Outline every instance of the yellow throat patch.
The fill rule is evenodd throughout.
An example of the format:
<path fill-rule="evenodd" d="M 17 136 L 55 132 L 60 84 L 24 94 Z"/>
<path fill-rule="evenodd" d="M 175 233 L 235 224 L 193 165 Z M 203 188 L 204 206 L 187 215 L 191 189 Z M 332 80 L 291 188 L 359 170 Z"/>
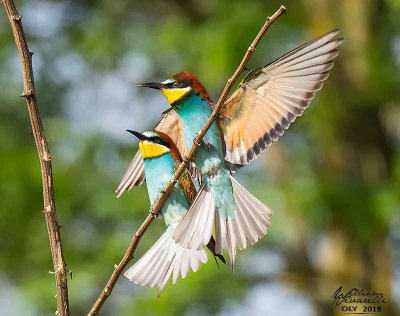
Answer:
<path fill-rule="evenodd" d="M 170 151 L 167 147 L 157 144 L 147 141 L 140 141 L 139 144 L 139 148 L 141 152 L 144 159 L 149 158 L 153 158 L 158 157 Z"/>
<path fill-rule="evenodd" d="M 191 90 L 191 87 L 185 87 L 187 88 L 175 89 L 161 89 L 161 91 L 164 95 L 169 103 L 170 104 L 172 104 L 180 99 L 185 95 Z"/>

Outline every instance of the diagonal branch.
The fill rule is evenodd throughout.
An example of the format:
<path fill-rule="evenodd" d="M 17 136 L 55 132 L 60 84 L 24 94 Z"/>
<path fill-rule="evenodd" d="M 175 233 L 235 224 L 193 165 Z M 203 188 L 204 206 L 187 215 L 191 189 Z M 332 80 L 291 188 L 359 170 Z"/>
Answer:
<path fill-rule="evenodd" d="M 69 316 L 69 311 L 68 294 L 66 268 L 63 256 L 59 226 L 57 220 L 54 195 L 53 184 L 51 156 L 48 147 L 38 107 L 35 90 L 32 66 L 32 53 L 29 51 L 25 37 L 20 15 L 17 11 L 13 0 L 3 0 L 2 2 L 5 8 L 12 30 L 21 60 L 24 89 L 22 95 L 26 100 L 33 133 L 40 162 L 43 189 L 44 209 L 44 214 L 48 232 L 56 282 L 57 300 L 57 316 Z"/>
<path fill-rule="evenodd" d="M 139 229 L 133 236 L 130 244 L 123 258 L 115 268 L 105 287 L 88 314 L 88 316 L 97 315 L 102 306 L 111 293 L 118 279 L 128 263 L 133 258 L 133 254 L 141 238 L 149 226 L 156 217 L 180 175 L 188 165 L 190 161 L 194 158 L 197 149 L 201 143 L 204 136 L 215 120 L 227 97 L 229 92 L 243 71 L 252 54 L 255 50 L 259 42 L 272 23 L 280 16 L 286 12 L 286 8 L 282 5 L 272 16 L 267 18 L 263 26 L 247 50 L 240 64 L 233 75 L 228 81 L 218 101 L 215 106 L 211 116 L 204 126 L 197 134 L 192 147 L 186 159 L 181 164 L 171 179 L 162 190 L 162 193 L 153 205 L 149 215 Z"/>

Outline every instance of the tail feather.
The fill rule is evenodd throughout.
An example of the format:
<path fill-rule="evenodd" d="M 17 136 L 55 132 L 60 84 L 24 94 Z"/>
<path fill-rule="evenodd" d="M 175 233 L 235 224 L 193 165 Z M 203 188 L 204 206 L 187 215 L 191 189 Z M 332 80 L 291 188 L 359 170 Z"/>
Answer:
<path fill-rule="evenodd" d="M 266 234 L 270 224 L 270 218 L 272 214 L 271 210 L 240 185 L 235 179 L 231 177 L 233 192 L 235 203 L 235 217 L 226 219 L 218 211 L 215 215 L 215 234 L 216 244 L 215 248 L 217 253 L 221 253 L 223 250 L 227 250 L 230 258 L 232 271 L 234 270 L 234 266 L 237 249 L 244 250 L 247 246 L 247 240 L 253 245 L 262 237 Z"/>
<path fill-rule="evenodd" d="M 137 280 L 138 284 L 147 285 L 151 287 L 157 287 L 159 281 L 161 280 L 160 275 L 160 270 L 164 270 L 168 264 L 166 260 L 167 252 L 163 251 L 162 246 L 161 242 L 156 252 L 151 254 L 151 256 L 147 257 L 147 260 L 140 260 L 137 262 L 141 261 L 140 269 L 141 273 L 138 275 Z"/>
<path fill-rule="evenodd" d="M 240 231 L 240 240 L 243 240 L 242 244 L 239 247 L 241 250 L 246 248 L 247 246 L 247 239 L 249 240 L 252 245 L 256 242 L 256 236 L 251 229 L 251 225 L 248 223 L 248 219 L 244 216 L 242 212 L 238 211 L 236 214 L 238 221 L 242 223 L 242 225 Z M 243 209 L 243 205 L 241 200 L 237 199 L 236 202 L 238 206 L 237 208 Z"/>
<path fill-rule="evenodd" d="M 189 258 L 190 254 L 186 255 L 184 255 L 182 256 L 181 267 L 181 274 L 182 278 L 184 278 L 188 275 L 190 267 L 190 265 Z"/>
<path fill-rule="evenodd" d="M 184 216 L 182 220 L 175 230 L 172 238 L 184 247 L 191 249 L 201 249 L 208 244 L 212 233 L 214 219 L 215 207 L 211 192 L 207 191 L 203 185 L 188 212 Z"/>
<path fill-rule="evenodd" d="M 242 220 L 243 228 L 248 228 L 244 230 L 247 232 L 246 237 L 250 240 L 251 244 L 255 244 L 257 242 L 258 238 L 263 232 L 263 225 L 260 221 L 259 222 L 260 218 L 255 212 L 253 213 L 250 212 L 246 213 L 245 212 L 249 206 L 254 208 L 253 204 L 252 204 L 245 200 L 245 197 L 238 194 L 235 197 L 235 202 L 237 213 Z M 262 222 L 264 220 L 261 218 Z"/>
<path fill-rule="evenodd" d="M 237 223 L 238 223 L 237 219 L 228 219 L 226 222 L 227 226 L 226 224 L 227 230 L 226 229 L 227 237 L 227 248 L 231 263 L 231 269 L 233 273 L 234 271 L 234 265 L 236 257 L 237 249 L 238 245 L 236 233 L 238 231 L 233 228 L 234 226 L 238 227 Z"/>
<path fill-rule="evenodd" d="M 216 247 L 215 251 L 218 253 L 223 253 L 223 250 L 227 250 L 230 258 L 232 271 L 234 271 L 234 264 L 236 256 L 236 250 L 237 246 L 235 229 L 233 227 L 237 222 L 236 218 L 232 219 L 227 219 L 219 212 L 215 212 L 215 233 Z"/>
<path fill-rule="evenodd" d="M 165 274 L 171 261 L 168 261 L 168 252 L 163 252 L 165 253 L 161 253 L 160 257 L 156 259 L 156 262 L 154 266 L 152 266 L 150 272 L 148 269 L 144 274 L 145 277 L 143 281 L 148 283 L 150 287 L 156 287 L 160 284 L 160 280 L 162 280 L 165 276 Z"/>
<path fill-rule="evenodd" d="M 193 271 L 197 271 L 200 267 L 200 262 L 198 257 L 196 253 L 191 253 L 189 256 L 189 263 L 190 267 Z"/>
<path fill-rule="evenodd" d="M 242 226 L 241 226 L 237 223 L 241 223 L 242 218 L 243 214 L 240 213 L 242 212 L 237 212 L 236 215 L 237 220 L 233 221 L 232 220 L 228 220 L 228 230 L 231 235 L 235 237 L 235 243 L 238 247 L 241 250 L 245 249 L 247 245 L 246 236 L 244 232 L 244 228 L 243 227 L 241 227 L 246 225 L 245 219 L 243 218 L 244 222 Z"/>
<path fill-rule="evenodd" d="M 168 268 L 167 272 L 166 272 L 165 276 L 169 276 L 167 277 L 161 278 L 163 279 L 159 282 L 158 289 L 159 289 L 158 292 L 157 298 L 159 298 L 169 279 L 170 274 L 171 275 L 174 268 L 173 269 L 173 265 L 170 265 Z M 172 283 L 175 284 L 175 283 L 176 282 Z"/>
<path fill-rule="evenodd" d="M 151 270 L 156 271 L 156 267 L 159 263 L 163 262 L 159 257 L 164 255 L 164 252 L 162 252 L 162 247 L 164 240 L 164 234 L 153 246 L 146 254 L 146 260 L 139 259 L 135 265 L 135 270 L 140 271 L 137 276 L 136 280 L 138 284 L 142 284 L 148 285 L 149 281 L 145 278 L 149 276 L 147 272 Z M 127 274 L 129 270 L 125 273 Z"/>
<path fill-rule="evenodd" d="M 172 238 L 173 231 L 177 225 L 175 224 L 170 226 L 167 230 L 153 246 L 131 267 L 123 275 L 136 284 L 144 286 L 157 287 L 160 294 L 172 275 L 172 282 L 175 284 L 179 277 L 185 278 L 191 271 L 196 271 L 200 268 L 201 264 L 207 262 L 208 258 L 208 252 L 204 249 L 198 250 L 185 248 L 175 242 Z"/>
<path fill-rule="evenodd" d="M 262 237 L 266 234 L 270 224 L 270 219 L 272 211 L 238 183 L 235 179 L 231 177 L 235 206 L 235 217 L 231 218 L 226 218 L 226 213 L 216 212 L 215 206 L 212 193 L 206 190 L 203 185 L 191 207 L 175 230 L 172 237 L 177 242 L 186 248 L 193 249 L 200 249 L 207 245 L 212 233 L 213 223 L 215 227 L 215 254 L 221 254 L 227 249 L 230 259 L 233 271 L 237 250 L 238 249 L 242 250 L 246 248 L 249 242 L 253 245 Z"/>
<path fill-rule="evenodd" d="M 224 249 L 227 249 L 226 230 L 226 223 L 225 219 L 221 218 L 221 216 L 219 212 L 215 212 L 215 244 L 216 242 L 215 248 L 215 252 L 221 254 L 222 254 Z"/>
<path fill-rule="evenodd" d="M 231 178 L 232 181 L 233 191 L 235 202 L 235 212 L 239 215 L 237 222 L 241 230 L 249 241 L 253 244 L 257 242 L 257 240 L 265 235 L 271 223 L 270 219 L 272 215 L 272 211 L 238 183 L 234 178 Z"/>
<path fill-rule="evenodd" d="M 194 270 L 198 270 L 199 266 L 198 265 L 197 256 L 193 257 L 191 254 L 189 257 L 188 255 L 188 260 L 189 262 L 188 267 L 189 265 L 190 269 Z"/>
<path fill-rule="evenodd" d="M 260 238 L 266 234 L 271 222 L 270 223 L 270 218 L 272 214 L 272 212 L 266 206 L 262 204 L 256 205 L 258 203 L 251 203 L 255 200 L 251 201 L 249 196 L 244 195 L 245 205 L 249 208 L 250 208 L 256 211 L 254 213 L 250 213 L 248 214 L 252 216 L 251 217 L 249 216 L 250 220 L 252 219 L 254 220 L 253 223 L 255 223 L 254 228 L 254 232 L 258 234 L 255 239 L 255 243 Z M 249 221 L 250 225 L 253 222 Z M 238 211 L 242 213 L 243 210 Z"/>
<path fill-rule="evenodd" d="M 203 263 L 207 262 L 208 258 L 208 253 L 205 251 L 197 251 L 195 252 L 197 256 L 199 261 Z"/>
<path fill-rule="evenodd" d="M 175 266 L 173 268 L 173 275 L 172 282 L 174 285 L 177 281 L 180 274 L 181 264 L 182 266 L 183 254 L 183 248 L 182 248 L 177 251 L 176 262 Z"/>
<path fill-rule="evenodd" d="M 232 178 L 233 179 L 232 183 L 235 188 L 236 189 L 242 193 L 243 198 L 253 205 L 255 207 L 254 211 L 255 210 L 254 214 L 256 214 L 267 221 L 269 221 L 270 216 L 272 215 L 272 211 L 267 207 L 260 201 L 249 193 L 246 189 L 239 184 L 236 180 Z"/>

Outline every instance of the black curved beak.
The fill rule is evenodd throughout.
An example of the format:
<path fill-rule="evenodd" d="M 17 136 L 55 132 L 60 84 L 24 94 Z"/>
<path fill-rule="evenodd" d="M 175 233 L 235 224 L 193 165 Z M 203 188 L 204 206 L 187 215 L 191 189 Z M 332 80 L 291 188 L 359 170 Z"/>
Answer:
<path fill-rule="evenodd" d="M 138 132 L 130 130 L 125 130 L 128 132 L 134 135 L 140 140 L 147 140 L 150 139 L 146 136 Z"/>
<path fill-rule="evenodd" d="M 161 83 L 154 82 L 150 82 L 148 83 L 144 83 L 136 84 L 136 87 L 145 87 L 154 89 L 159 90 L 163 88 L 165 86 Z"/>

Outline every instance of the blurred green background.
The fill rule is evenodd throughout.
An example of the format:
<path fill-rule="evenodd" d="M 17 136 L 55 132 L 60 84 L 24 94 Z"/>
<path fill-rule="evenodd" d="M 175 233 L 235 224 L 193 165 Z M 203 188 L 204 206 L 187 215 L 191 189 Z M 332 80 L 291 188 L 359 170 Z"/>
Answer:
<path fill-rule="evenodd" d="M 71 1 L 17 1 L 33 58 L 38 99 L 53 159 L 56 201 L 66 261 L 73 277 L 69 283 L 72 316 L 86 314 L 127 247 L 132 234 L 147 215 L 149 204 L 145 187 L 136 188 L 116 200 L 114 190 L 138 145 L 126 129 L 145 130 L 152 127 L 161 112 L 169 107 L 160 93 L 134 88 L 133 83 L 162 80 L 183 69 L 195 72 L 215 101 L 266 17 L 274 12 L 282 2 L 289 11 L 271 27 L 250 61 L 249 69 L 266 64 L 291 49 L 332 29 L 339 28 L 345 40 L 330 77 L 305 114 L 293 124 L 283 137 L 255 162 L 238 172 L 236 177 L 251 191 L 274 210 L 273 224 L 267 237 L 251 248 L 239 253 L 236 272 L 233 276 L 228 266 L 217 268 L 212 259 L 196 273 L 166 288 L 160 299 L 156 299 L 157 290 L 138 287 L 122 277 L 100 315 L 340 315 L 340 309 L 332 305 L 332 295 L 339 286 L 349 290 L 354 287 L 383 292 L 388 301 L 380 315 L 396 315 L 400 310 L 400 1 L 347 0 L 257 1 L 187 1 L 104 1 L 75 0 Z M 42 212 L 41 181 L 38 162 L 24 100 L 20 97 L 22 86 L 19 59 L 5 12 L 0 10 L 0 188 L 0 315 L 53 315 L 55 310 L 55 289 L 46 228 Z M 151 227 L 138 247 L 137 256 L 143 253 L 160 235 L 164 228 L 163 220 L 157 220 Z"/>

